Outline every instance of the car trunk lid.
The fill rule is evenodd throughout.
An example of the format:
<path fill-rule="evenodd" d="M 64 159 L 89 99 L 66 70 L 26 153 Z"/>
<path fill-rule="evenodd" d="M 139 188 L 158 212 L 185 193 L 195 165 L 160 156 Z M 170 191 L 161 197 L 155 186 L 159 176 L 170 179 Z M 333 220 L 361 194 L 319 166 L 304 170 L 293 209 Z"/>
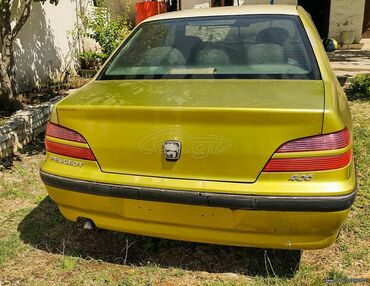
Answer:
<path fill-rule="evenodd" d="M 296 138 L 321 134 L 324 106 L 324 89 L 322 81 L 317 80 L 124 80 L 122 81 L 95 81 L 87 85 L 58 104 L 57 109 L 59 124 L 72 129 L 82 134 L 92 149 L 103 172 L 172 178 L 244 182 L 254 182 L 273 153 L 283 143 Z M 167 141 L 180 142 L 182 148 L 178 161 L 167 161 L 163 151 L 163 144 Z"/>

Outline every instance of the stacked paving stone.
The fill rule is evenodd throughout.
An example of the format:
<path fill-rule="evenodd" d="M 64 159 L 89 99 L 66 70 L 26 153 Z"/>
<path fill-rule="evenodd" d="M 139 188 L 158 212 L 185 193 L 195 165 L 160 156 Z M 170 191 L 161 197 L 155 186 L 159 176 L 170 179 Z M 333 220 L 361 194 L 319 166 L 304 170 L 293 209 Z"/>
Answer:
<path fill-rule="evenodd" d="M 41 105 L 28 106 L 23 110 L 21 110 L 13 114 L 6 125 L 0 127 L 0 159 L 3 159 L 13 154 L 30 142 L 41 133 L 45 131 L 46 125 L 49 119 L 53 105 L 63 97 L 55 97 L 50 101 Z"/>

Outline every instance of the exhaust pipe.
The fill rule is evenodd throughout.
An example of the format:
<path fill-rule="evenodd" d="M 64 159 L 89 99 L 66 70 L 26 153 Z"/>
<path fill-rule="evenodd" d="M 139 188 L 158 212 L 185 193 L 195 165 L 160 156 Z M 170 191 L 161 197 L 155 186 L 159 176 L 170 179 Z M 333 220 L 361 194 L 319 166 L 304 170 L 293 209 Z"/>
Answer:
<path fill-rule="evenodd" d="M 82 221 L 84 221 L 83 228 L 83 229 L 88 230 L 93 230 L 95 227 L 95 225 L 91 219 L 82 218 Z"/>

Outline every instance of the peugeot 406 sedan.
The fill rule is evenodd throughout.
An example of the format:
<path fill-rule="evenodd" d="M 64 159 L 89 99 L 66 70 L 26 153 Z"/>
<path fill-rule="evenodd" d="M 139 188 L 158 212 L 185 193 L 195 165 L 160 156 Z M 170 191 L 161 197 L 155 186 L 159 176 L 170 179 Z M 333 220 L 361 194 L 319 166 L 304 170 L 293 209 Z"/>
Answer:
<path fill-rule="evenodd" d="M 334 242 L 355 198 L 355 172 L 352 151 L 352 125 L 346 98 L 331 69 L 319 36 L 309 16 L 300 6 L 259 5 L 182 11 L 164 14 L 150 18 L 138 26 L 110 58 L 93 81 L 57 104 L 53 110 L 46 134 L 47 156 L 40 173 L 50 196 L 56 203 L 64 217 L 72 221 L 87 220 L 99 228 L 157 237 L 198 242 L 240 246 L 288 249 L 312 249 L 325 247 Z"/>

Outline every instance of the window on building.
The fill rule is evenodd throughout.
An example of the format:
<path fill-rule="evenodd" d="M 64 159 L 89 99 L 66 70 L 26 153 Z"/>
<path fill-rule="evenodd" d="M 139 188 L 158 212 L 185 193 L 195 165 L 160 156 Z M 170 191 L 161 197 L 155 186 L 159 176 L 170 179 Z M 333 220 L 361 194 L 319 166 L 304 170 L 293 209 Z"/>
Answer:
<path fill-rule="evenodd" d="M 234 4 L 234 0 L 212 0 L 212 7 L 216 7 L 229 6 L 233 6 Z"/>
<path fill-rule="evenodd" d="M 178 4 L 179 4 L 178 2 L 180 1 L 176 0 L 169 0 L 167 3 L 167 10 L 168 12 L 180 10 L 179 8 L 180 8 Z"/>

